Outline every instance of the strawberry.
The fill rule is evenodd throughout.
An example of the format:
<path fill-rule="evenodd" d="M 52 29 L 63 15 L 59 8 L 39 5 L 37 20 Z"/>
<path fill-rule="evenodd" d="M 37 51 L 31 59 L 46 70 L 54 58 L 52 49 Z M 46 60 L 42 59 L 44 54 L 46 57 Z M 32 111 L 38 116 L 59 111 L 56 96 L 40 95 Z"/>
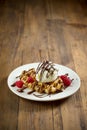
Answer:
<path fill-rule="evenodd" d="M 15 86 L 19 87 L 17 88 L 22 88 L 23 84 L 23 81 L 20 80 L 15 82 Z"/>
<path fill-rule="evenodd" d="M 66 75 L 61 75 L 60 77 L 63 81 L 63 82 L 66 87 L 69 86 L 70 86 L 71 82 L 71 79 Z"/>
<path fill-rule="evenodd" d="M 27 82 L 29 83 L 33 83 L 34 81 L 34 79 L 30 76 L 29 78 L 28 76 Z"/>

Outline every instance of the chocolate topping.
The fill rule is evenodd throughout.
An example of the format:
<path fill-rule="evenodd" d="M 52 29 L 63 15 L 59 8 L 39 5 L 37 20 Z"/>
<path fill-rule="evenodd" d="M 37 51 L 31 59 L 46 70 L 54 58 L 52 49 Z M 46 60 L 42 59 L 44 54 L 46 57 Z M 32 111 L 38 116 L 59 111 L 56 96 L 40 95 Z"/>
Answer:
<path fill-rule="evenodd" d="M 24 86 L 21 88 L 16 90 L 19 92 L 24 92 L 22 91 L 28 87 Z"/>
<path fill-rule="evenodd" d="M 46 61 L 48 60 L 41 62 L 38 66 L 36 70 L 36 75 L 40 70 L 40 82 L 42 78 L 42 76 L 45 70 L 48 72 L 46 76 L 48 79 L 51 74 L 52 76 L 55 70 L 59 71 L 58 70 L 54 68 L 54 64 L 50 61 Z"/>

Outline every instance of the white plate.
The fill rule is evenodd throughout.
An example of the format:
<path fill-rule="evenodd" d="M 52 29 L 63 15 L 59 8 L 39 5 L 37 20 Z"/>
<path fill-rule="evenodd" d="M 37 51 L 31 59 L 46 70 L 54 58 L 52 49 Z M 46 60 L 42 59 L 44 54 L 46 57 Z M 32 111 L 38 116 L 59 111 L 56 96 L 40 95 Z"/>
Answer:
<path fill-rule="evenodd" d="M 25 89 L 23 93 L 18 92 L 17 89 L 19 88 L 10 86 L 17 80 L 19 79 L 15 78 L 20 75 L 23 70 L 28 70 L 32 68 L 35 68 L 36 69 L 39 63 L 30 63 L 32 64 L 27 64 L 19 67 L 12 71 L 9 76 L 7 81 L 9 89 L 14 93 L 19 96 L 26 99 L 37 101 L 49 101 L 58 100 L 68 97 L 72 95 L 80 88 L 80 84 L 81 84 L 79 76 L 72 70 L 69 68 L 62 65 L 56 64 L 55 63 L 55 67 L 60 71 L 58 71 L 58 75 L 60 75 L 68 73 L 70 78 L 73 79 L 74 79 L 70 86 L 68 87 L 62 92 L 56 94 L 52 94 L 47 96 L 45 96 L 42 98 L 37 97 L 32 94 L 36 94 L 40 95 L 36 92 L 35 92 L 31 94 L 27 94 L 28 91 L 29 93 L 29 89 Z"/>

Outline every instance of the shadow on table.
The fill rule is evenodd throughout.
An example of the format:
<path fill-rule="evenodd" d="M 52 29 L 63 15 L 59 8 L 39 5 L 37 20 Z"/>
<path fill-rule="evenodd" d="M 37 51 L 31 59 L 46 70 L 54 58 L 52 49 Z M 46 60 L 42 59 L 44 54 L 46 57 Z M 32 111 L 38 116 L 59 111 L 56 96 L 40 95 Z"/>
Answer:
<path fill-rule="evenodd" d="M 60 106 L 67 102 L 70 98 L 71 97 L 68 97 L 60 100 L 50 101 L 34 101 L 30 100 L 22 99 L 23 101 L 28 102 L 35 105 L 38 105 L 41 106 L 39 105 L 43 106 L 47 106 L 45 107 L 52 106 Z"/>

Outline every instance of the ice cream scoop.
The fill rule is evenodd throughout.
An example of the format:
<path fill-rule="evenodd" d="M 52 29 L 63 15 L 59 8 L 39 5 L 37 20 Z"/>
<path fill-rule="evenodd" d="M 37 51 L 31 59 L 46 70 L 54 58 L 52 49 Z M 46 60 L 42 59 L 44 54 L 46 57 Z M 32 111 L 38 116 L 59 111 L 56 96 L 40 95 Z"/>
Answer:
<path fill-rule="evenodd" d="M 45 61 L 41 62 L 38 66 L 36 70 L 36 80 L 40 82 L 45 82 L 46 83 L 54 81 L 58 76 L 58 71 L 55 67 L 53 63 L 50 61 Z"/>

